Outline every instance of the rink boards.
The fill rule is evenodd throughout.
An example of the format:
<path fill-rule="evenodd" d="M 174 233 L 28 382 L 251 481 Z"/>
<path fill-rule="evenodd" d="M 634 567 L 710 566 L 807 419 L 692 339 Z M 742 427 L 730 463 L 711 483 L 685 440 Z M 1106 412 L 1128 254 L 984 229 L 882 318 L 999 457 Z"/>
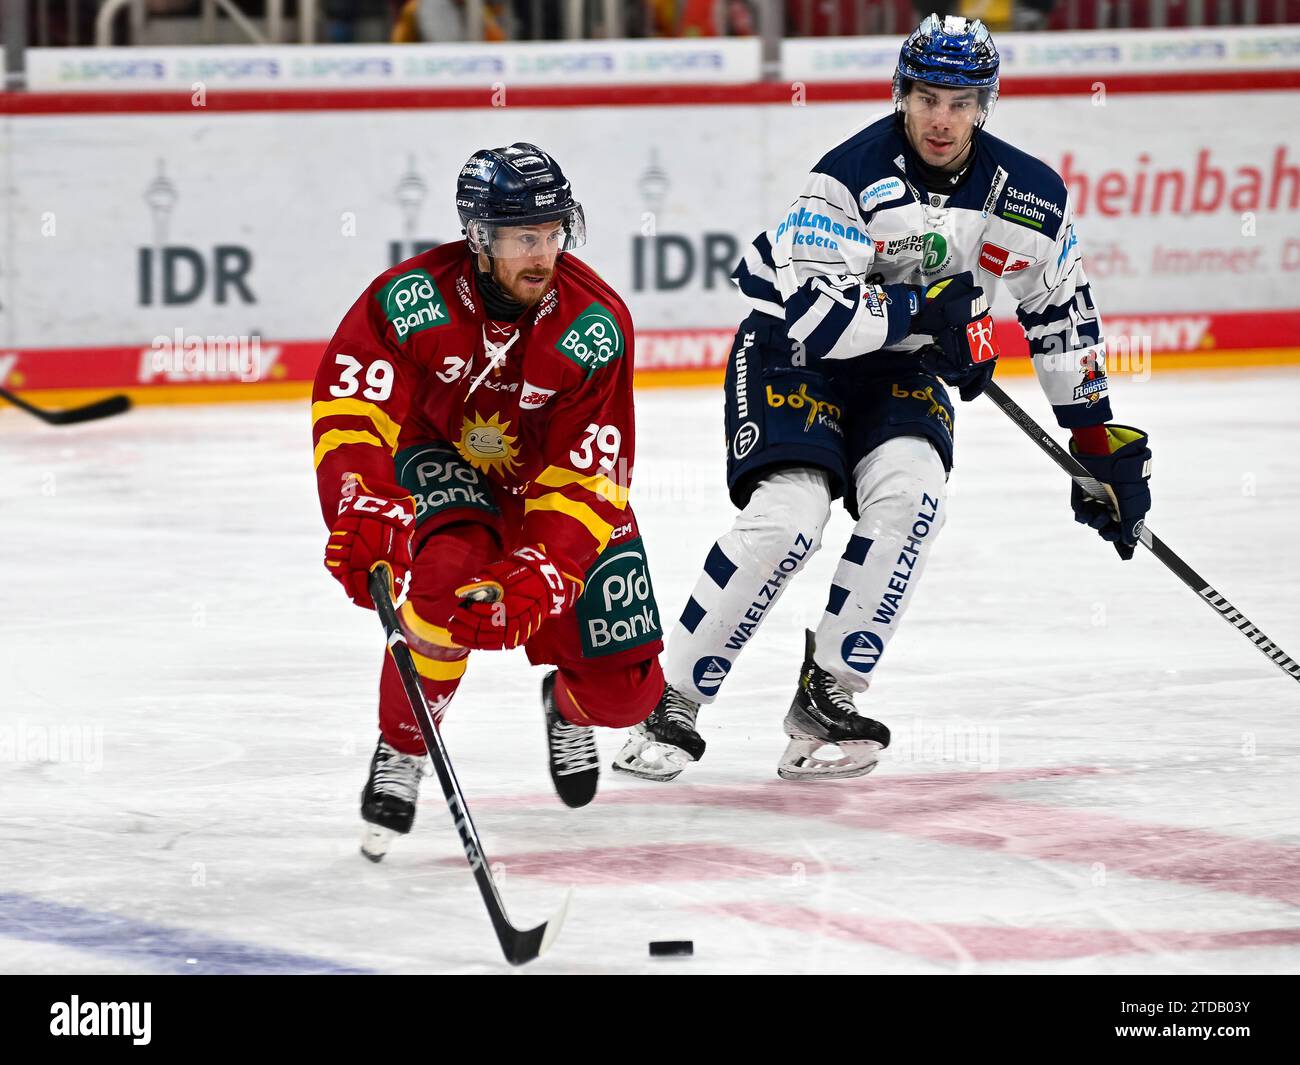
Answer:
<path fill-rule="evenodd" d="M 1 213 L 0 385 L 42 392 L 112 388 L 155 400 L 300 396 L 338 319 L 374 275 L 427 247 L 460 237 L 451 194 L 460 163 L 477 147 L 528 139 L 561 158 L 587 211 L 589 243 L 580 253 L 626 298 L 638 327 L 637 368 L 642 384 L 716 381 L 742 307 L 727 277 L 749 240 L 781 213 L 818 155 L 889 108 L 886 87 L 869 82 L 436 90 L 212 91 L 198 81 L 193 91 L 9 95 L 0 122 L 12 191 Z M 1118 373 L 1300 361 L 1300 152 L 1288 132 L 1300 98 L 1300 70 L 1205 74 L 1009 78 L 989 128 L 1055 165 L 1072 187 L 1080 239 Z M 1026 352 L 1005 292 L 994 308 L 1009 375 Z"/>

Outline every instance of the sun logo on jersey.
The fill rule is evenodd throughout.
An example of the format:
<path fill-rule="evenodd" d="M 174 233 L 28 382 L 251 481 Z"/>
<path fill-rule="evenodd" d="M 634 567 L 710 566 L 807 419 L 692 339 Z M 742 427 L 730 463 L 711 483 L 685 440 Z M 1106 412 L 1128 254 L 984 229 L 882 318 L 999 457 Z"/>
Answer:
<path fill-rule="evenodd" d="M 487 473 L 500 472 L 506 474 L 513 473 L 518 464 L 517 437 L 509 435 L 510 421 L 501 421 L 495 412 L 486 421 L 476 412 L 472 420 L 468 417 L 464 418 L 461 437 L 456 446 L 461 455 L 476 468 Z"/>

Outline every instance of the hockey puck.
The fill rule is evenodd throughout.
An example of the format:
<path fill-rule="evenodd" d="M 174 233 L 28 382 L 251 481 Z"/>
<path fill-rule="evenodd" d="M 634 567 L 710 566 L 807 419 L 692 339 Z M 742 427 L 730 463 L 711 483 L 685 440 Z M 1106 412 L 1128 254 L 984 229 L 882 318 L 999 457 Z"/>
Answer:
<path fill-rule="evenodd" d="M 673 956 L 693 956 L 693 941 L 687 940 L 680 941 L 653 941 L 649 943 L 649 952 L 652 957 Z"/>

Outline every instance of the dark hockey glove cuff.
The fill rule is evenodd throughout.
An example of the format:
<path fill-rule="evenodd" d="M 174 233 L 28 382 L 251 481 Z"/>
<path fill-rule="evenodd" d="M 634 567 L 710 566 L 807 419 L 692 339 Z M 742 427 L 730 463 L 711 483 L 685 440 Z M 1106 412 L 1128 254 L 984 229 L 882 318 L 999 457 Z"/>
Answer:
<path fill-rule="evenodd" d="M 913 314 L 910 333 L 937 337 L 948 330 L 959 329 L 987 315 L 988 303 L 983 289 L 975 284 L 971 272 L 965 271 L 937 281 L 927 286 L 910 286 L 918 295 L 917 305 Z"/>
<path fill-rule="evenodd" d="M 933 338 L 933 343 L 919 350 L 917 354 L 922 370 L 942 379 L 946 384 L 959 388 L 962 400 L 968 402 L 981 395 L 993 377 L 999 352 L 995 330 L 991 318 L 987 314 L 961 327 L 955 327 L 942 330 Z"/>
<path fill-rule="evenodd" d="M 996 358 L 982 364 L 973 371 L 966 380 L 957 382 L 960 398 L 964 402 L 970 402 L 982 395 L 993 378 L 996 365 Z"/>
<path fill-rule="evenodd" d="M 1088 495 L 1076 483 L 1071 486 L 1071 503 L 1076 521 L 1096 529 L 1103 539 L 1113 543 L 1121 559 L 1128 560 L 1133 556 L 1151 501 L 1149 485 L 1152 455 L 1147 434 L 1133 427 L 1107 424 L 1106 429 L 1112 454 L 1102 456 L 1079 454 L 1071 440 L 1070 450 L 1092 476 L 1109 487 L 1113 500 L 1099 501 Z"/>

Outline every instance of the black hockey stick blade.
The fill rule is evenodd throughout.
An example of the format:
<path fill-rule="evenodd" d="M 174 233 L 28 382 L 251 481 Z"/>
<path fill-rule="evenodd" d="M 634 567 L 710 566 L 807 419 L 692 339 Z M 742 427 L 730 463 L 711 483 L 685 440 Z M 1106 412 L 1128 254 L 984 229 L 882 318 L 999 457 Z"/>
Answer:
<path fill-rule="evenodd" d="M 566 916 L 572 893 L 571 888 L 556 913 L 546 922 L 531 929 L 519 930 L 508 919 L 479 836 L 419 679 L 417 671 L 398 619 L 390 590 L 392 583 L 391 568 L 380 562 L 372 570 L 369 580 L 369 590 L 384 629 L 388 646 L 432 761 L 463 848 L 506 960 L 512 965 L 519 966 L 536 959 L 552 945 Z"/>
<path fill-rule="evenodd" d="M 545 953 L 555 941 L 566 918 L 571 901 L 573 890 L 569 888 L 558 909 L 545 923 L 528 930 L 520 931 L 507 924 L 513 936 L 505 937 L 498 929 L 498 935 L 506 960 L 512 965 L 518 966 L 528 963 Z"/>
<path fill-rule="evenodd" d="M 1167 545 L 1144 524 L 1139 533 L 1139 541 L 1185 584 L 1251 642 L 1271 661 L 1295 681 L 1300 682 L 1300 666 Z M 1062 469 L 1087 493 L 1100 501 L 1114 504 L 1105 486 L 1091 476 L 1083 465 L 1040 426 L 995 383 L 989 382 L 984 392 L 1005 413 Z"/>
<path fill-rule="evenodd" d="M 130 409 L 131 401 L 126 394 L 118 394 L 83 406 L 54 411 L 46 410 L 38 407 L 7 389 L 0 388 L 0 397 L 46 423 L 52 425 L 66 425 L 101 419 L 122 413 Z"/>

